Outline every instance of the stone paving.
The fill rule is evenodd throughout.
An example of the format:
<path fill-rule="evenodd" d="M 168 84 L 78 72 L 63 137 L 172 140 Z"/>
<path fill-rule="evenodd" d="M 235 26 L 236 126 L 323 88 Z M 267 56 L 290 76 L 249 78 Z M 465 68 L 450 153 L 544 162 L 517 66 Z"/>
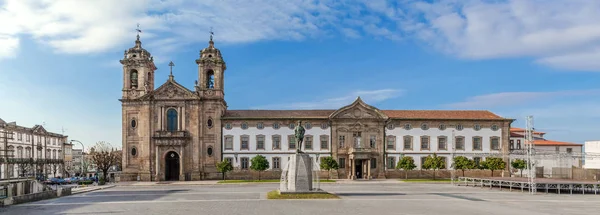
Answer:
<path fill-rule="evenodd" d="M 427 214 L 494 215 L 508 214 L 515 215 L 567 214 L 594 214 L 600 211 L 600 196 L 586 195 L 564 195 L 546 194 L 530 195 L 526 193 L 501 191 L 469 187 L 458 187 L 447 184 L 389 183 L 365 182 L 367 183 L 344 183 L 322 184 L 322 188 L 341 196 L 340 200 L 266 200 L 266 192 L 277 188 L 278 184 L 239 184 L 235 185 L 211 184 L 196 186 L 172 184 L 168 186 L 143 185 L 131 186 L 121 186 L 54 199 L 0 208 L 0 214 L 161 214 L 241 214 L 248 215 L 291 214 L 338 214 L 342 215 L 357 214 L 416 214 L 423 215 Z"/>

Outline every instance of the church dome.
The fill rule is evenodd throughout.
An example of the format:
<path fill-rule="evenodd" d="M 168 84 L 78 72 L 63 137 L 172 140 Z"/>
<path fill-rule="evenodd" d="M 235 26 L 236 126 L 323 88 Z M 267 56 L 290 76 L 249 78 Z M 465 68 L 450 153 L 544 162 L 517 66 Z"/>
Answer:
<path fill-rule="evenodd" d="M 147 60 L 153 61 L 153 58 L 151 54 L 147 50 L 142 47 L 142 44 L 140 40 L 140 36 L 138 34 L 136 39 L 134 47 L 130 48 L 124 52 L 124 60 L 132 59 Z"/>

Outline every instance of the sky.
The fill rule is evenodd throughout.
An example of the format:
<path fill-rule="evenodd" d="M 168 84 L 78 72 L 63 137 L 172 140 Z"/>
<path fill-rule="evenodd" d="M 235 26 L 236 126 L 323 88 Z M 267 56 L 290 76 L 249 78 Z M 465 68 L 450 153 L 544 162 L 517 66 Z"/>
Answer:
<path fill-rule="evenodd" d="M 26 126 L 42 124 L 51 132 L 62 133 L 89 146 L 99 141 L 106 141 L 117 147 L 121 145 L 121 95 L 123 76 L 120 63 L 124 50 L 134 46 L 136 26 L 140 25 L 142 46 L 153 54 L 158 69 L 155 74 L 156 89 L 168 79 L 170 61 L 174 62 L 173 72 L 176 81 L 191 89 L 198 77 L 196 61 L 200 50 L 208 46 L 209 32 L 212 26 L 216 48 L 220 49 L 227 64 L 225 75 L 225 97 L 230 109 L 336 109 L 351 103 L 358 96 L 368 103 L 380 109 L 471 110 L 489 110 L 503 117 L 516 119 L 512 127 L 525 127 L 526 116 L 534 115 L 534 128 L 547 132 L 547 139 L 579 143 L 600 139 L 600 8 L 600 1 L 580 0 L 431 0 L 425 1 L 403 0 L 201 0 L 0 0 L 0 118 Z"/>

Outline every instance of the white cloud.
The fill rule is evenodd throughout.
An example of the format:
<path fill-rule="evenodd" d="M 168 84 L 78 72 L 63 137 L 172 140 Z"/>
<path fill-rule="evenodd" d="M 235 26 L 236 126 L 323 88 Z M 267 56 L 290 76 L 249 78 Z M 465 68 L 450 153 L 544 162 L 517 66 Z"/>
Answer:
<path fill-rule="evenodd" d="M 485 108 L 492 108 L 518 106 L 533 102 L 538 102 L 550 99 L 558 99 L 571 98 L 579 96 L 585 96 L 582 98 L 588 98 L 593 95 L 597 96 L 600 95 L 600 89 L 594 89 L 590 90 L 571 90 L 547 92 L 505 92 L 482 95 L 475 96 L 467 98 L 465 101 L 454 103 L 444 105 L 444 106 L 454 108 L 466 108 L 470 109 Z"/>
<path fill-rule="evenodd" d="M 392 89 L 381 89 L 379 90 L 363 91 L 361 90 L 353 92 L 347 95 L 342 96 L 333 98 L 329 98 L 318 100 L 306 102 L 300 102 L 285 104 L 276 104 L 257 107 L 251 109 L 337 109 L 350 104 L 360 96 L 362 100 L 368 104 L 374 105 L 376 103 L 394 98 L 401 96 L 404 92 L 404 90 Z"/>

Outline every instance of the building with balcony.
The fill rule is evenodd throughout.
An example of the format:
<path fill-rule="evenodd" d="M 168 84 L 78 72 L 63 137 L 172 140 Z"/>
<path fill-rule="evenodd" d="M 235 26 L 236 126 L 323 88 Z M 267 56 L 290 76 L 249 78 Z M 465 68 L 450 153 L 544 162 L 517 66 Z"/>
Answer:
<path fill-rule="evenodd" d="M 435 153 L 446 158 L 448 168 L 451 163 L 450 158 L 453 146 L 457 154 L 475 158 L 483 158 L 487 152 L 509 154 L 510 125 L 514 120 L 501 117 L 488 111 L 396 110 L 381 110 L 367 104 L 358 97 L 353 103 L 339 109 L 323 110 L 228 110 L 224 95 L 224 75 L 226 64 L 219 49 L 215 48 L 212 37 L 195 62 L 198 66 L 198 78 L 193 89 L 188 89 L 177 82 L 173 73 L 174 64 L 170 62 L 171 73 L 165 83 L 155 89 L 155 67 L 151 53 L 144 49 L 138 35 L 134 47 L 126 50 L 120 62 L 123 66 L 122 108 L 123 166 L 121 180 L 135 180 L 150 181 L 220 179 L 215 164 L 223 160 L 231 161 L 237 172 L 249 173 L 250 161 L 255 155 L 262 155 L 268 158 L 271 171 L 279 171 L 287 165 L 288 157 L 297 151 L 297 144 L 293 135 L 297 121 L 301 121 L 306 130 L 302 149 L 318 162 L 323 157 L 332 156 L 341 166 L 335 177 L 340 178 L 385 178 L 385 169 L 393 169 L 402 156 L 412 156 L 420 167 L 424 158 Z"/>
<path fill-rule="evenodd" d="M 67 136 L 47 131 L 42 125 L 36 125 L 31 128 L 19 125 L 15 122 L 7 122 L 1 119 L 0 120 L 0 179 L 8 179 L 24 177 L 54 177 L 63 176 L 64 160 L 64 145 L 67 141 Z"/>

